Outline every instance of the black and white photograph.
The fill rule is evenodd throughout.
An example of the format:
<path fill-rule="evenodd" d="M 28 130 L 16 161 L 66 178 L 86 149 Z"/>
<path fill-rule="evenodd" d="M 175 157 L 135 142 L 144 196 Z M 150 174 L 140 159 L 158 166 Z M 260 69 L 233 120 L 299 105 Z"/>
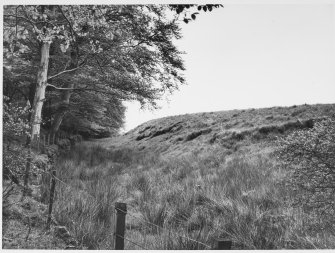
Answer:
<path fill-rule="evenodd" d="M 4 0 L 1 8 L 2 26 L 2 125 L 2 181 L 2 250 L 233 250 L 335 250 L 335 0 L 224 0 L 211 3 L 198 0 L 192 2 L 180 1 L 41 1 Z"/>

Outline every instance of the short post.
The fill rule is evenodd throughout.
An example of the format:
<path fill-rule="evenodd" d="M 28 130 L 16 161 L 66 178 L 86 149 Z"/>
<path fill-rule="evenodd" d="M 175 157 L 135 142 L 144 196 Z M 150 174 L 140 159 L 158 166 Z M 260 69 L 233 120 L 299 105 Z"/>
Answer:
<path fill-rule="evenodd" d="M 37 150 L 39 153 L 40 147 L 40 138 L 38 135 L 37 140 Z"/>
<path fill-rule="evenodd" d="M 32 159 L 31 144 L 29 144 L 27 160 L 26 159 L 26 164 L 24 178 L 24 188 L 22 198 L 23 198 L 28 195 L 29 195 L 29 187 L 28 189 L 29 181 L 29 177 L 31 166 Z"/>
<path fill-rule="evenodd" d="M 56 172 L 55 168 L 52 172 L 51 184 L 50 189 L 49 208 L 48 212 L 48 216 L 46 228 L 49 229 L 50 229 L 51 219 L 53 205 L 54 199 L 54 195 L 56 183 L 55 176 L 56 178 Z"/>
<path fill-rule="evenodd" d="M 31 140 L 30 146 L 33 150 L 35 146 L 35 141 L 36 137 L 35 134 L 31 139 Z"/>
<path fill-rule="evenodd" d="M 126 217 L 127 209 L 126 203 L 115 202 L 116 218 L 115 235 L 115 250 L 124 250 L 124 243 L 125 225 L 125 221 Z"/>
<path fill-rule="evenodd" d="M 43 135 L 43 147 L 45 147 L 45 135 Z"/>
<path fill-rule="evenodd" d="M 216 239 L 216 244 L 214 248 L 214 250 L 231 250 L 232 245 L 232 241 L 228 240 L 218 239 L 217 241 Z"/>

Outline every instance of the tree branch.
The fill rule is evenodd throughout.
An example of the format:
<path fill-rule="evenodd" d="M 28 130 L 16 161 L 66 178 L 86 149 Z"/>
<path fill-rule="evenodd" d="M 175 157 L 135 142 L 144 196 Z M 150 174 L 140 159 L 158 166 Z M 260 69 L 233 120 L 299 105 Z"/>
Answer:
<path fill-rule="evenodd" d="M 49 80 L 63 74 L 71 72 L 76 70 L 80 68 L 82 66 L 78 66 L 78 67 L 71 69 L 62 71 L 48 78 L 48 80 Z"/>
<path fill-rule="evenodd" d="M 98 60 L 99 59 L 95 59 L 98 64 L 99 67 L 101 72 L 102 72 L 103 75 L 105 75 L 105 73 L 102 68 Z"/>
<path fill-rule="evenodd" d="M 57 5 L 57 6 L 61 13 L 64 18 L 65 18 L 69 25 L 71 33 L 71 37 L 74 38 L 73 34 L 73 32 L 76 36 L 77 34 L 74 30 L 71 23 L 64 13 L 61 6 Z"/>
<path fill-rule="evenodd" d="M 82 91 L 92 91 L 108 95 L 114 96 L 116 95 L 122 98 L 123 97 L 127 96 L 131 96 L 131 94 L 122 94 L 128 92 L 126 91 L 122 91 L 122 92 L 118 90 L 112 91 L 110 92 L 105 90 L 94 88 L 65 88 L 59 87 L 49 84 L 47 84 L 47 88 L 49 86 L 54 88 L 58 90 L 65 90 Z"/>
<path fill-rule="evenodd" d="M 27 18 L 20 16 L 13 15 L 9 14 L 6 14 L 2 16 L 7 17 L 13 17 L 17 19 L 18 18 L 22 19 L 30 23 L 34 28 L 34 29 L 36 28 L 35 24 L 36 23 L 31 20 Z"/>
<path fill-rule="evenodd" d="M 48 78 L 47 80 L 49 80 L 63 74 L 71 72 L 76 70 L 82 67 L 86 62 L 89 55 L 87 55 L 85 59 L 78 65 L 79 66 L 68 70 L 66 70 L 62 71 Z"/>
<path fill-rule="evenodd" d="M 55 86 L 51 84 L 47 84 L 47 88 L 48 86 L 51 87 L 52 87 L 58 90 L 86 90 L 86 88 L 64 88 Z"/>

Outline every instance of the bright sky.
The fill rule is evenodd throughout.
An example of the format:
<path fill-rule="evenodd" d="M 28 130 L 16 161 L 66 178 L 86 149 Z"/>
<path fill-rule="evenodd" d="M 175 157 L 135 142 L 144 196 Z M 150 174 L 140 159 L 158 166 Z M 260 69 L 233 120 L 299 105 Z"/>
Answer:
<path fill-rule="evenodd" d="M 241 4 L 242 2 L 250 3 L 254 1 L 239 1 L 239 5 L 228 1 L 223 8 L 214 10 L 210 13 L 201 12 L 197 17 L 196 21 L 182 25 L 183 38 L 176 42 L 180 50 L 188 53 L 183 56 L 187 69 L 185 73 L 188 85 L 182 87 L 166 100 L 161 101 L 162 109 L 153 112 L 140 110 L 139 102 L 127 103 L 126 121 L 125 130 L 127 131 L 146 121 L 156 118 L 179 114 L 237 109 L 256 108 L 278 106 L 289 106 L 297 104 L 335 103 L 335 5 L 328 1 L 306 1 L 314 4 L 283 4 L 288 1 L 273 1 L 281 4 L 269 4 L 265 1 L 261 4 Z"/>

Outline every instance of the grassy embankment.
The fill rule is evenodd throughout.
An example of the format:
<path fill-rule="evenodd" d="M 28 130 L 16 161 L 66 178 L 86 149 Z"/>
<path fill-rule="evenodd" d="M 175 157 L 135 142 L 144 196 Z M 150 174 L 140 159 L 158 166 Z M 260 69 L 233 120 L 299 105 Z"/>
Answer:
<path fill-rule="evenodd" d="M 296 249 L 335 248 L 334 238 L 329 231 L 317 232 L 312 227 L 319 223 L 311 216 L 291 206 L 291 193 L 284 185 L 288 173 L 277 165 L 274 158 L 267 154 L 252 155 L 235 153 L 229 156 L 219 148 L 209 153 L 204 152 L 180 158 L 165 158 L 153 152 L 140 154 L 129 149 L 107 150 L 99 146 L 86 146 L 82 145 L 63 156 L 57 163 L 58 176 L 72 187 L 58 186 L 54 214 L 59 223 L 68 227 L 79 241 L 90 248 L 103 249 L 112 249 L 114 201 L 128 202 L 128 208 L 126 237 L 148 249 L 207 249 L 201 245 L 180 237 L 178 235 L 190 237 L 211 246 L 216 238 L 228 238 L 234 241 L 233 249 Z M 141 249 L 136 246 L 126 242 L 126 249 Z M 161 226 L 164 230 L 148 225 L 145 221 Z"/>

